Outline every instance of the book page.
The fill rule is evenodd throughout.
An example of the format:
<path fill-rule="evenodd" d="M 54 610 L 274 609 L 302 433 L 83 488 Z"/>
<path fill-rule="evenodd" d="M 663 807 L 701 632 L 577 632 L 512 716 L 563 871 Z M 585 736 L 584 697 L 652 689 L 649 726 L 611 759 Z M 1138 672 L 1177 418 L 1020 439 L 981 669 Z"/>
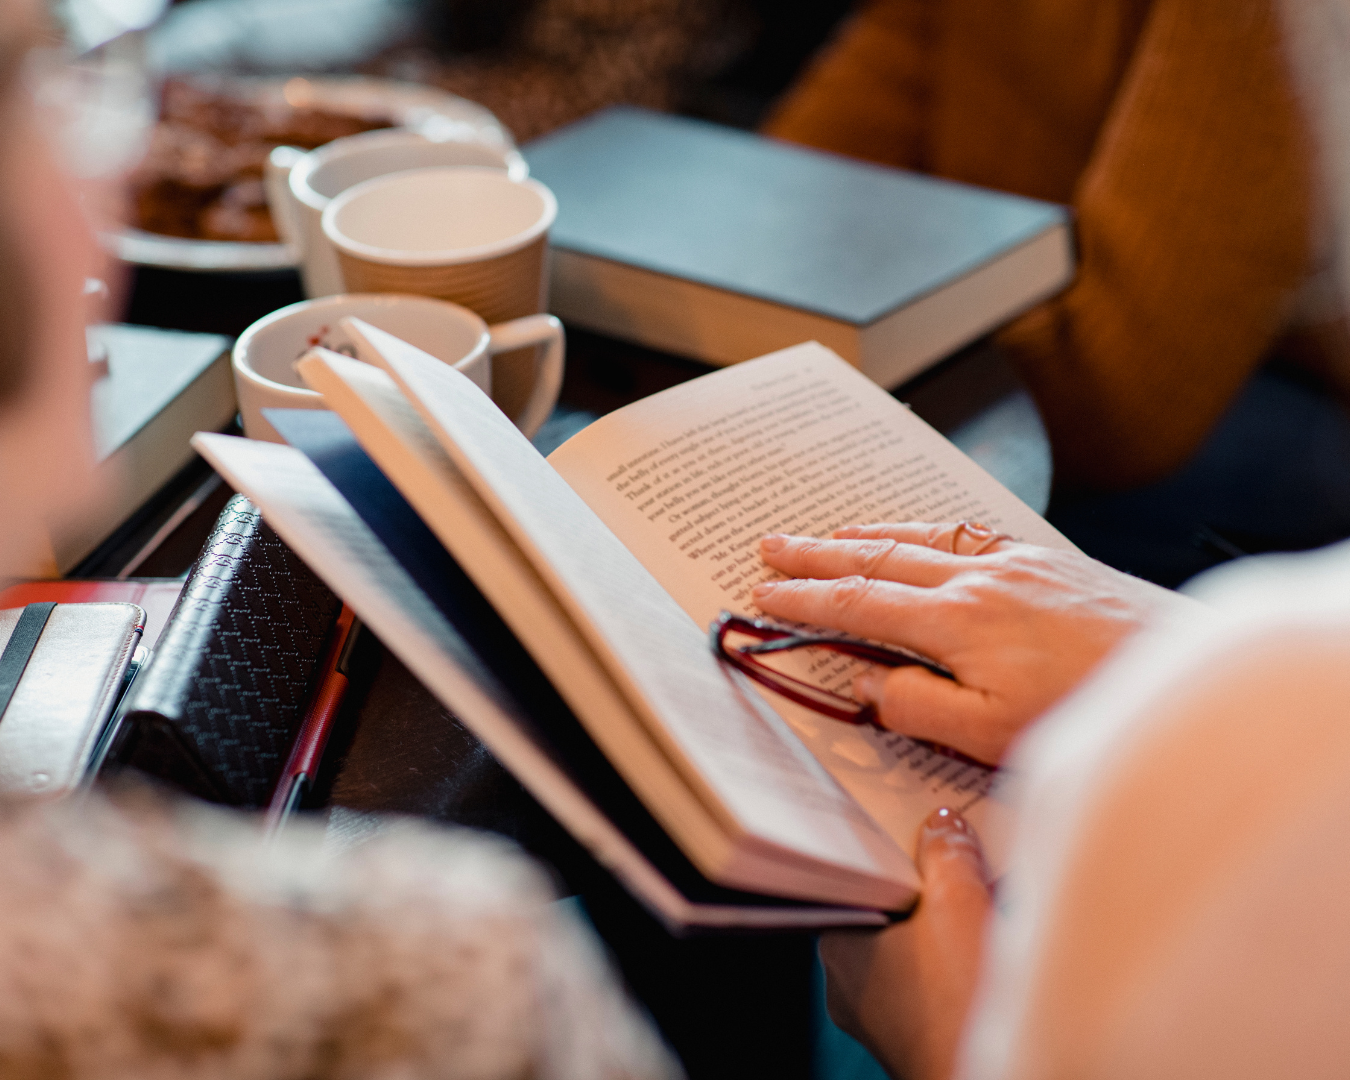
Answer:
<path fill-rule="evenodd" d="M 804 748 L 778 716 L 710 654 L 703 633 L 486 396 L 460 373 L 378 329 L 349 319 L 349 332 L 358 336 L 417 409 L 457 469 L 493 513 L 568 614 L 664 753 L 749 859 L 775 858 L 795 875 L 792 896 L 890 907 L 906 906 L 918 881 L 909 859 Z"/>
<path fill-rule="evenodd" d="M 700 626 L 706 627 L 723 609 L 758 615 L 749 597 L 754 585 L 776 575 L 758 555 L 759 538 L 774 531 L 822 537 L 841 525 L 909 521 L 979 521 L 1026 541 L 1063 548 L 1069 544 L 1058 532 L 903 405 L 824 347 L 812 342 L 719 371 L 634 403 L 593 423 L 553 453 L 549 461 Z M 902 736 L 833 721 L 766 691 L 766 697 L 822 762 L 898 841 L 911 850 L 919 821 L 937 804 L 956 805 L 992 837 L 1001 827 L 987 816 L 993 773 L 935 753 Z M 794 673 L 846 695 L 862 662 L 822 650 L 793 659 Z"/>

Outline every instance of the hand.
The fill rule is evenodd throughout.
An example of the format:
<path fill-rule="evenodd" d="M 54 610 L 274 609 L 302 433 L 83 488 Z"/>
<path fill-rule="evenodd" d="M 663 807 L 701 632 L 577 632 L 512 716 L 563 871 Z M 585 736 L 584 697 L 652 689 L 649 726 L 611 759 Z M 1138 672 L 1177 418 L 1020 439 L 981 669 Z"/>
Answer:
<path fill-rule="evenodd" d="M 951 1075 L 958 1044 L 978 978 L 985 924 L 991 905 L 978 838 L 964 820 L 948 810 L 937 810 L 920 831 L 916 861 L 923 879 L 923 894 L 911 919 L 880 931 L 835 931 L 821 937 L 820 954 L 827 976 L 827 1001 L 830 1014 L 838 1025 L 863 1043 L 892 1076 L 915 1080 L 944 1080 Z"/>
<path fill-rule="evenodd" d="M 753 600 L 768 615 L 838 629 L 863 637 L 903 646 L 936 660 L 956 675 L 954 683 L 917 666 L 869 669 L 855 681 L 854 696 L 875 705 L 882 726 L 941 743 L 988 763 L 1000 760 L 1014 736 L 1076 684 L 1123 639 L 1165 607 L 1194 602 L 1076 553 L 1023 544 L 975 526 L 903 524 L 844 528 L 825 540 L 774 535 L 761 540 L 761 553 L 767 565 L 797 580 L 760 584 Z"/>

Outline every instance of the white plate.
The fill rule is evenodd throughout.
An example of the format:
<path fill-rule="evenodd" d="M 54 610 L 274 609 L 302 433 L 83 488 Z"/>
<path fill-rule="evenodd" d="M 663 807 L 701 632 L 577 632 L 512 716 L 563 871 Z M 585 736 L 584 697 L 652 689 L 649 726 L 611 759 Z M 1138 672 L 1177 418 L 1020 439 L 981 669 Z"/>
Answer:
<path fill-rule="evenodd" d="M 210 88 L 229 88 L 248 100 L 284 102 L 296 107 L 314 106 L 330 111 L 374 118 L 390 117 L 396 125 L 434 132 L 438 138 L 483 142 L 515 148 L 512 138 L 488 109 L 462 98 L 428 86 L 359 76 L 274 78 L 226 77 L 198 80 Z M 130 228 L 103 234 L 103 243 L 115 257 L 132 264 L 205 272 L 277 270 L 297 266 L 297 256 L 287 244 L 187 239 Z"/>

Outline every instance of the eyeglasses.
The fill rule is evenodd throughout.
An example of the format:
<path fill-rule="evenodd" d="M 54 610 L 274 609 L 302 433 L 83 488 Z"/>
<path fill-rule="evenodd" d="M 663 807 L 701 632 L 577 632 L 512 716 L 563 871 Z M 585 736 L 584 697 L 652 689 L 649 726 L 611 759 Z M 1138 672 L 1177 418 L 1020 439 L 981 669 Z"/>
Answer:
<path fill-rule="evenodd" d="M 881 727 L 872 703 L 861 703 L 780 671 L 763 662 L 760 658 L 802 649 L 819 648 L 892 668 L 910 665 L 919 666 L 941 677 L 955 681 L 955 676 L 949 669 L 928 658 L 900 647 L 879 645 L 842 635 L 814 634 L 722 611 L 709 627 L 709 643 L 715 655 L 760 684 L 793 701 L 834 719 L 853 724 Z M 950 747 L 923 739 L 912 739 L 918 744 L 942 756 L 985 769 L 992 767 Z M 752 644 L 728 644 L 727 638 L 734 635 L 741 635 L 756 639 Z"/>
<path fill-rule="evenodd" d="M 709 641 L 714 654 L 760 684 L 793 701 L 835 719 L 854 724 L 877 724 L 875 709 L 870 703 L 861 703 L 780 671 L 765 663 L 763 658 L 800 649 L 819 648 L 893 668 L 908 665 L 920 666 L 944 678 L 954 679 L 952 672 L 928 658 L 901 648 L 878 645 L 847 636 L 809 633 L 724 611 L 710 625 Z M 754 643 L 728 644 L 728 638 L 737 635 L 754 639 Z"/>

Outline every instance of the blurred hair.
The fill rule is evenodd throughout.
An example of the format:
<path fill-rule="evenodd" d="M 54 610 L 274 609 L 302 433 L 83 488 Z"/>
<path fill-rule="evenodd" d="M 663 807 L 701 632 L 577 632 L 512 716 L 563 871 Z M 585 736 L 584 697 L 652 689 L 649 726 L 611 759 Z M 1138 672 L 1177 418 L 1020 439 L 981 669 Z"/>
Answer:
<path fill-rule="evenodd" d="M 0 182 L 0 407 L 6 405 L 21 389 L 29 373 L 29 352 L 31 321 L 30 287 L 20 247 L 14 234 L 14 223 L 18 208 L 11 205 L 7 186 Z M 16 123 L 18 85 L 23 61 L 31 42 L 28 34 L 0 24 L 0 179 L 17 164 L 7 158 L 6 151 L 13 146 L 12 131 Z"/>

